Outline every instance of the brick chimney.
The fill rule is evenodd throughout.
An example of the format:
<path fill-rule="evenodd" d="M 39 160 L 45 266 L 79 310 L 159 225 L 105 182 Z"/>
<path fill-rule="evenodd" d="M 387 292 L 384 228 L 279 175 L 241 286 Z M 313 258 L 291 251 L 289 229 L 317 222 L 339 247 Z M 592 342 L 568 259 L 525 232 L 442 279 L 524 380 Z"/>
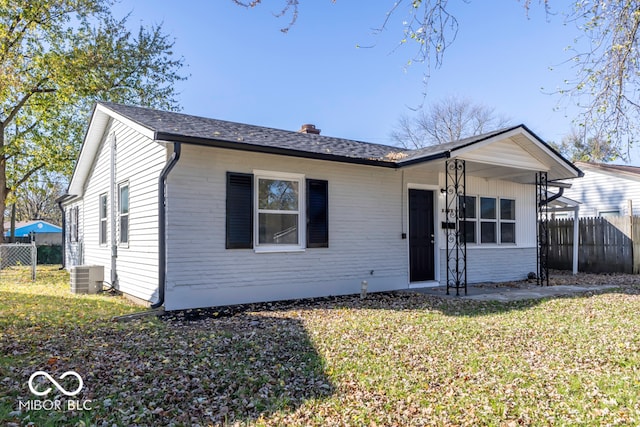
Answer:
<path fill-rule="evenodd" d="M 300 133 L 313 134 L 319 135 L 321 131 L 321 130 L 316 128 L 314 124 L 303 124 L 298 132 Z"/>

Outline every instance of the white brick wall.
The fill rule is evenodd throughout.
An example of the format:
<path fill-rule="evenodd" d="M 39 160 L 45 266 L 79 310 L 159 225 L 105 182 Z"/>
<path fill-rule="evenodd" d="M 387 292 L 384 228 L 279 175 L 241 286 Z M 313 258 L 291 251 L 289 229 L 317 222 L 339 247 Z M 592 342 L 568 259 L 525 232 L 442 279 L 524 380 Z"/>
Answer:
<path fill-rule="evenodd" d="M 168 230 L 169 234 L 167 308 L 177 308 L 195 304 L 199 306 L 230 304 L 245 301 L 272 300 L 359 292 L 361 280 L 368 280 L 370 290 L 399 289 L 407 286 L 407 268 L 406 241 L 401 239 L 401 174 L 397 171 L 370 167 L 282 157 L 278 156 L 190 146 L 183 146 L 183 153 L 180 161 L 169 177 L 169 201 Z M 254 169 L 305 174 L 306 178 L 323 179 L 329 181 L 329 248 L 313 248 L 300 253 L 256 253 L 252 250 L 225 250 L 225 227 L 226 171 L 252 173 Z"/>
<path fill-rule="evenodd" d="M 358 293 L 362 279 L 367 280 L 371 291 L 403 289 L 408 287 L 408 241 L 400 237 L 407 232 L 406 192 L 409 183 L 431 185 L 441 206 L 437 188 L 443 177 L 437 170 L 417 169 L 403 171 L 302 159 L 295 159 L 272 155 L 183 145 L 182 157 L 169 177 L 168 202 L 168 269 L 166 305 L 168 309 L 342 294 Z M 326 179 L 329 183 L 329 248 L 308 249 L 297 253 L 255 253 L 252 249 L 238 250 L 225 250 L 226 172 L 251 173 L 255 170 L 305 174 L 305 178 Z M 503 195 L 517 199 L 517 245 L 472 248 L 469 252 L 469 283 L 521 279 L 535 269 L 535 215 L 533 186 L 468 178 L 468 185 L 473 193 L 491 196 Z M 441 250 L 439 254 L 440 280 L 444 284 L 446 254 Z M 436 218 L 436 230 L 440 230 L 441 218 Z M 438 240 L 443 249 L 443 235 Z"/>

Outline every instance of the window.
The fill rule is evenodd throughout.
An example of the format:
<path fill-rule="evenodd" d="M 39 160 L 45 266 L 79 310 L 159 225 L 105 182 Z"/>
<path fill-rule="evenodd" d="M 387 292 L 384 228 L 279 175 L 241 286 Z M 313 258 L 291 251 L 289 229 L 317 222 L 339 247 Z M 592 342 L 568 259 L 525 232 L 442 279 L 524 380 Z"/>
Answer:
<path fill-rule="evenodd" d="M 497 219 L 496 210 L 496 198 L 481 197 L 480 200 L 480 243 L 497 243 L 496 221 Z"/>
<path fill-rule="evenodd" d="M 99 231 L 99 245 L 107 245 L 107 194 L 101 194 L 99 200 L 99 222 L 100 226 Z"/>
<path fill-rule="evenodd" d="M 466 243 L 494 244 L 499 243 L 516 243 L 515 228 L 516 221 L 515 212 L 515 200 L 511 199 L 501 199 L 490 197 L 465 196 L 460 198 L 460 209 L 465 218 L 463 222 Z"/>
<path fill-rule="evenodd" d="M 256 223 L 257 233 L 257 246 L 298 246 L 302 246 L 301 225 L 302 212 L 301 207 L 301 178 L 292 176 L 268 176 L 256 176 L 257 219 Z"/>
<path fill-rule="evenodd" d="M 70 215 L 69 227 L 70 241 L 73 242 L 78 242 L 79 238 L 79 233 L 78 229 L 79 221 L 79 206 L 74 206 L 76 207 L 71 208 Z"/>
<path fill-rule="evenodd" d="M 501 243 L 516 243 L 515 228 L 515 200 L 511 199 L 500 199 L 500 239 Z"/>
<path fill-rule="evenodd" d="M 129 241 L 129 183 L 123 183 L 119 185 L 119 197 L 118 201 L 119 211 L 119 243 L 123 244 L 127 244 Z"/>
<path fill-rule="evenodd" d="M 598 212 L 598 216 L 601 217 L 611 217 L 620 216 L 620 210 L 618 209 L 609 209 L 607 210 L 599 210 Z"/>
<path fill-rule="evenodd" d="M 328 247 L 328 182 L 323 180 L 306 179 L 301 175 L 287 174 L 271 172 L 260 172 L 255 175 L 227 172 L 226 214 L 226 249 L 253 248 L 263 250 L 293 250 L 306 248 L 315 248 Z"/>
<path fill-rule="evenodd" d="M 476 243 L 476 220 L 477 216 L 476 211 L 476 196 L 465 196 L 460 198 L 460 204 L 459 209 L 462 214 L 466 220 L 461 222 L 461 230 L 463 230 L 466 243 Z"/>

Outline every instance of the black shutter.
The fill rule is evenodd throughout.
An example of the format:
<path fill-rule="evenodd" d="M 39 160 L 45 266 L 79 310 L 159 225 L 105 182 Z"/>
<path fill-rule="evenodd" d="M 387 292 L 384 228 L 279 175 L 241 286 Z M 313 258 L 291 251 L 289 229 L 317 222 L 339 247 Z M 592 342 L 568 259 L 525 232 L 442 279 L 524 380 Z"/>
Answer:
<path fill-rule="evenodd" d="M 328 227 L 328 181 L 320 180 L 306 179 L 307 211 L 307 248 L 313 248 L 328 247 L 329 238 Z"/>
<path fill-rule="evenodd" d="M 226 249 L 241 249 L 253 247 L 253 175 L 227 172 L 226 201 Z"/>

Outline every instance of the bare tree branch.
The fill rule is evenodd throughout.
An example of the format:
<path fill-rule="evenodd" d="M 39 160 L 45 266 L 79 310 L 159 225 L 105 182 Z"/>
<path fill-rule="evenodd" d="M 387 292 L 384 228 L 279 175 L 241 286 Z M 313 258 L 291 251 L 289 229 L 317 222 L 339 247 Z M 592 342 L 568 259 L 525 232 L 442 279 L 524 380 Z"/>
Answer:
<path fill-rule="evenodd" d="M 455 97 L 448 97 L 429 106 L 424 110 L 420 110 L 413 119 L 405 115 L 401 116 L 395 129 L 391 135 L 395 142 L 407 148 L 420 148 L 425 146 L 445 143 L 509 126 L 510 119 L 497 115 L 494 109 L 481 104 L 474 103 L 469 100 Z"/>

